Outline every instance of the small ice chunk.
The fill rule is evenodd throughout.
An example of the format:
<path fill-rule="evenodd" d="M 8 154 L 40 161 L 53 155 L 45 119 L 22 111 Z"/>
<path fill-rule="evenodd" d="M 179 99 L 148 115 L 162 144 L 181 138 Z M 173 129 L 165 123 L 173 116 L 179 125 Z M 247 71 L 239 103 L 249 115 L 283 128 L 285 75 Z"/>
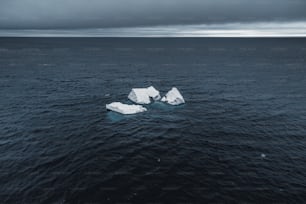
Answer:
<path fill-rule="evenodd" d="M 151 98 L 154 100 L 158 100 L 161 98 L 158 90 L 157 90 L 152 86 L 151 86 L 147 88 L 133 88 L 130 93 L 129 92 L 128 98 L 132 101 L 139 104 L 150 104 L 151 102 Z"/>
<path fill-rule="evenodd" d="M 173 87 L 161 100 L 161 101 L 166 102 L 169 104 L 174 105 L 179 105 L 185 103 L 185 101 L 183 97 L 179 91 L 176 87 Z"/>
<path fill-rule="evenodd" d="M 147 93 L 147 89 L 145 88 L 133 88 L 130 93 L 129 92 L 128 98 L 132 101 L 139 104 L 149 104 L 151 102 L 150 99 L 149 95 Z"/>
<path fill-rule="evenodd" d="M 151 86 L 147 88 L 147 90 L 149 97 L 153 98 L 152 99 L 156 101 L 156 100 L 160 100 L 161 97 L 159 91 L 157 90 L 152 86 Z"/>
<path fill-rule="evenodd" d="M 120 102 L 113 102 L 109 104 L 106 104 L 106 109 L 117 112 L 123 114 L 135 114 L 141 112 L 147 111 L 148 110 L 144 107 L 140 105 L 134 105 L 124 104 Z"/>

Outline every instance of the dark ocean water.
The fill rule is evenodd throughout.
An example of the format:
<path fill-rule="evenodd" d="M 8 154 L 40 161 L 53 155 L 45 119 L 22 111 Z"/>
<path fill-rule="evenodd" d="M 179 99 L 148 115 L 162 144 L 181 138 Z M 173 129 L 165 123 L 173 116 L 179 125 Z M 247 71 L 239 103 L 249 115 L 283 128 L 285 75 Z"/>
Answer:
<path fill-rule="evenodd" d="M 248 203 L 269 202 L 301 203 L 306 201 L 306 39 L 196 38 L 99 38 L 0 38 L 0 203 L 167 203 L 244 202 Z M 145 87 L 153 84 L 163 94 L 173 86 L 177 87 L 185 98 L 187 104 L 175 107 L 156 102 L 148 107 L 148 112 L 130 116 L 124 116 L 106 111 L 105 104 L 115 101 L 128 102 L 127 95 L 132 87 Z"/>

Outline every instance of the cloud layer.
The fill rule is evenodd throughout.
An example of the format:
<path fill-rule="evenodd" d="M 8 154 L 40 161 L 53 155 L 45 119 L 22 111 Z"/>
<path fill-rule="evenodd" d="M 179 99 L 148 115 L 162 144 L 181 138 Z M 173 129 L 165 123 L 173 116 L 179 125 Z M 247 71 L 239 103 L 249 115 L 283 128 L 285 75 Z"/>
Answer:
<path fill-rule="evenodd" d="M 220 24 L 236 22 L 277 21 L 299 21 L 306 20 L 306 0 L 258 0 L 254 1 L 244 0 L 153 0 L 0 0 L 0 29 L 68 29 L 91 28 L 125 27 L 146 26 L 178 25 L 199 24 Z"/>
<path fill-rule="evenodd" d="M 114 28 L 107 28 L 73 29 L 53 29 L 35 30 L 31 29 L 21 30 L 14 30 L 10 29 L 4 30 L 0 30 L 0 37 L 7 37 L 11 36 L 16 37 L 89 37 L 306 37 L 306 22 L 263 22 L 261 23 L 238 23 L 216 24 L 206 25 L 208 24 L 196 25 L 182 25 L 162 26 L 140 27 Z"/>

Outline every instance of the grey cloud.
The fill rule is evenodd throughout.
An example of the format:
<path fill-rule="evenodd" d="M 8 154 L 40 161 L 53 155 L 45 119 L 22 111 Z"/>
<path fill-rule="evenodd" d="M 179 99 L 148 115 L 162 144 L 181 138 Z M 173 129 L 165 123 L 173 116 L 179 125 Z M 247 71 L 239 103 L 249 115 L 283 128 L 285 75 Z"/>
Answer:
<path fill-rule="evenodd" d="M 185 24 L 205 24 L 239 22 L 272 21 L 285 21 L 306 20 L 306 0 L 258 0 L 252 2 L 248 0 L 162 0 L 62 0 L 0 0 L 0 29 L 32 29 L 97 28 L 146 26 Z"/>
<path fill-rule="evenodd" d="M 215 24 L 189 25 L 156 26 L 146 27 L 110 28 L 106 28 L 76 29 L 54 29 L 32 30 L 34 29 L 18 30 L 14 29 L 0 30 L 0 37 L 306 37 L 306 21 L 301 21 L 299 22 L 281 22 L 241 23 Z"/>

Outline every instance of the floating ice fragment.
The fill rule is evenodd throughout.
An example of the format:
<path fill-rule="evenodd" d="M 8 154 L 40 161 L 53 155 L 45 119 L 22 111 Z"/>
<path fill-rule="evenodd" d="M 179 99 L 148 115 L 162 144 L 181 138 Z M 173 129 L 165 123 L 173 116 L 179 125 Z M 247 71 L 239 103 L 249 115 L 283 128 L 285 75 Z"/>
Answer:
<path fill-rule="evenodd" d="M 149 94 L 148 96 L 147 89 L 145 88 L 133 88 L 130 93 L 129 92 L 128 98 L 132 101 L 139 104 L 149 104 L 151 102 L 150 99 Z"/>
<path fill-rule="evenodd" d="M 144 107 L 140 105 L 134 105 L 124 104 L 120 102 L 114 102 L 106 105 L 106 109 L 117 112 L 123 114 L 135 114 L 141 112 L 147 111 L 148 110 Z"/>
<path fill-rule="evenodd" d="M 174 105 L 179 105 L 185 103 L 185 101 L 183 97 L 176 87 L 173 87 L 161 100 L 161 101 L 166 102 L 169 104 Z"/>
<path fill-rule="evenodd" d="M 128 98 L 132 101 L 139 104 L 150 104 L 151 102 L 151 98 L 154 100 L 158 100 L 161 98 L 158 90 L 157 90 L 152 86 L 151 86 L 147 88 L 133 88 L 130 93 L 129 92 Z"/>
<path fill-rule="evenodd" d="M 160 100 L 161 98 L 159 91 L 157 90 L 152 86 L 151 86 L 147 88 L 148 94 L 152 99 L 156 101 L 156 100 Z"/>

